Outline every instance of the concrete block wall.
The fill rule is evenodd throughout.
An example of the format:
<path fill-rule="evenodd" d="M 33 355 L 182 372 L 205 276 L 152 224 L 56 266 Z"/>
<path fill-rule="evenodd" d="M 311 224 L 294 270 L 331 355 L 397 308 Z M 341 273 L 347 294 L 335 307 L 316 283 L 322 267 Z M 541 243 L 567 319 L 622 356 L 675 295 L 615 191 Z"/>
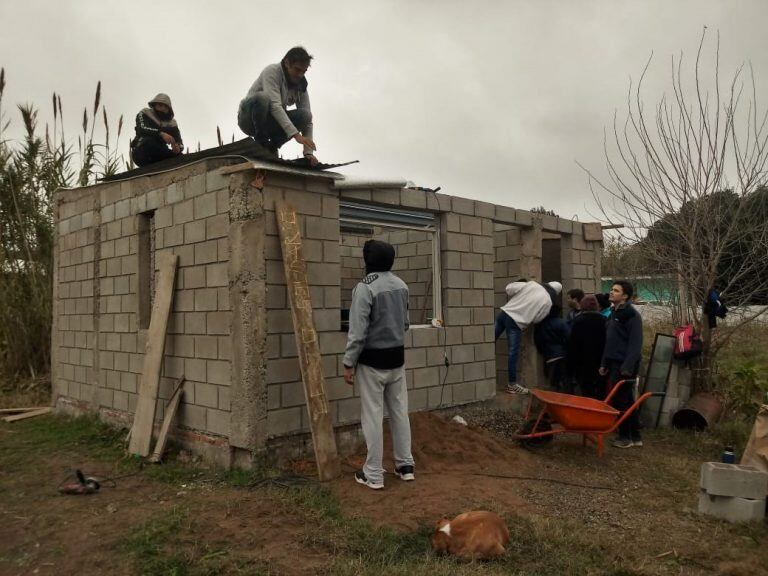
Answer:
<path fill-rule="evenodd" d="M 60 308 L 54 338 L 56 360 L 53 370 L 54 389 L 63 402 L 99 412 L 130 424 L 141 381 L 147 326 L 140 325 L 139 300 L 139 288 L 139 257 L 155 257 L 139 254 L 138 223 L 143 214 L 153 222 L 152 248 L 156 255 L 167 250 L 179 256 L 173 306 L 169 324 L 156 419 L 162 419 L 164 402 L 171 394 L 177 377 L 187 376 L 178 416 L 181 427 L 225 438 L 229 433 L 231 358 L 228 262 L 229 198 L 228 179 L 219 176 L 210 165 L 200 164 L 160 175 L 98 185 L 75 191 L 84 197 L 73 204 L 69 200 L 73 192 L 65 191 L 59 195 L 57 272 L 58 284 L 57 304 Z M 78 337 L 83 345 L 75 355 L 66 345 L 72 337 L 77 345 L 76 327 L 84 332 Z M 68 307 L 75 313 L 79 305 L 84 317 L 70 318 Z"/>
<path fill-rule="evenodd" d="M 98 352 L 94 323 L 96 296 L 95 266 L 96 262 L 94 218 L 97 212 L 93 195 L 87 191 L 69 191 L 56 208 L 57 216 L 56 245 L 54 256 L 55 279 L 54 284 L 52 336 L 52 382 L 54 403 L 60 397 L 69 398 L 86 406 L 92 405 L 96 399 L 95 374 L 95 360 Z"/>
<path fill-rule="evenodd" d="M 341 331 L 340 311 L 341 305 L 341 253 L 338 193 L 331 188 L 332 180 L 273 173 L 269 172 L 262 191 L 264 212 L 264 246 L 266 294 L 265 298 L 266 318 L 265 377 L 267 410 L 266 419 L 266 437 L 271 438 L 309 431 L 309 421 L 299 366 L 292 319 L 287 293 L 280 241 L 275 213 L 275 201 L 287 200 L 297 211 L 302 239 L 303 256 L 307 264 L 307 272 L 315 326 L 319 338 L 327 396 L 335 424 L 342 422 L 343 403 L 352 397 L 354 391 L 344 382 L 341 358 L 346 342 L 346 333 Z"/>
<path fill-rule="evenodd" d="M 435 215 L 440 249 L 442 315 L 446 327 L 416 326 L 406 335 L 406 368 L 412 412 L 484 400 L 496 395 L 497 362 L 492 325 L 505 283 L 521 274 L 533 275 L 541 254 L 531 247 L 541 238 L 542 222 L 529 212 L 421 190 L 393 188 L 335 189 L 329 175 L 305 175 L 267 168 L 254 180 L 252 169 L 226 177 L 217 171 L 227 160 L 211 160 L 161 174 L 59 193 L 58 202 L 54 331 L 54 389 L 61 402 L 130 422 L 140 384 L 146 333 L 142 312 L 146 252 L 138 228 L 152 230 L 152 256 L 167 251 L 180 256 L 159 398 L 168 399 L 177 376 L 186 375 L 185 395 L 178 415 L 181 430 L 208 445 L 257 450 L 294 438 L 306 438 L 309 427 L 286 288 L 274 202 L 287 199 L 298 212 L 316 328 L 319 336 L 327 394 L 335 426 L 352 431 L 360 416 L 358 389 L 344 384 L 342 360 L 348 334 L 340 330 L 340 310 L 363 272 L 360 251 L 366 235 L 353 238 L 340 232 L 339 199 L 426 211 Z M 397 247 L 400 257 L 396 270 L 411 285 L 412 297 L 431 303 L 432 238 L 423 232 L 374 230 Z M 542 225 L 566 235 L 569 222 L 552 217 Z M 600 247 L 585 243 L 570 258 L 573 265 Z M 586 261 L 574 277 L 594 271 Z M 156 417 L 163 417 L 161 400 Z"/>
<path fill-rule="evenodd" d="M 365 242 L 373 237 L 373 234 L 354 233 L 345 231 L 341 233 L 340 242 L 341 272 L 341 307 L 344 309 L 349 309 L 353 290 L 364 274 L 364 262 L 362 256 L 362 249 Z"/>

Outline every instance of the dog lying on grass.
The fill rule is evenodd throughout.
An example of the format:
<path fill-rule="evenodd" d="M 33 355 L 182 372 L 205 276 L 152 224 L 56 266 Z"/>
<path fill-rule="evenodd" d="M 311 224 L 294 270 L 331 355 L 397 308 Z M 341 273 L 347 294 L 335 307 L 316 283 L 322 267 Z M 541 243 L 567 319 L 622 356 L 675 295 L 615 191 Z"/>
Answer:
<path fill-rule="evenodd" d="M 470 511 L 457 516 L 452 520 L 442 519 L 437 522 L 436 529 L 431 539 L 432 549 L 436 554 L 451 554 L 463 559 L 472 560 L 482 560 L 494 558 L 505 553 L 505 546 L 509 541 L 509 531 L 505 523 L 497 514 L 486 511 Z"/>

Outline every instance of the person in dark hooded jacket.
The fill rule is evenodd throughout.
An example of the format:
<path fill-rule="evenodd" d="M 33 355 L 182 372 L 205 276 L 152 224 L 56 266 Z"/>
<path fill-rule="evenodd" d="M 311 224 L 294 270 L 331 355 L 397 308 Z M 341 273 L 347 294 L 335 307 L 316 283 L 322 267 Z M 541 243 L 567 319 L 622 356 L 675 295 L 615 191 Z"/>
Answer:
<path fill-rule="evenodd" d="M 183 150 L 183 144 L 178 125 L 175 119 L 171 101 L 168 95 L 160 93 L 148 102 L 148 108 L 144 108 L 137 114 L 135 131 L 136 136 L 131 145 L 131 155 L 135 163 L 141 167 L 181 154 Z"/>
<path fill-rule="evenodd" d="M 363 468 L 355 473 L 355 481 L 372 489 L 384 488 L 383 449 L 383 408 L 387 407 L 392 438 L 396 476 L 405 481 L 414 480 L 414 461 L 411 451 L 411 435 L 408 411 L 408 394 L 406 385 L 404 347 L 405 332 L 409 329 L 408 308 L 409 291 L 406 284 L 391 271 L 395 256 L 394 246 L 382 241 L 369 239 L 363 247 L 366 275 L 353 291 L 349 317 L 349 328 L 347 346 L 343 360 L 345 381 L 350 385 L 358 384 L 361 403 L 361 424 L 367 447 L 367 458 Z"/>
<path fill-rule="evenodd" d="M 567 358 L 568 373 L 572 375 L 582 395 L 602 400 L 606 396 L 605 385 L 605 379 L 598 374 L 606 341 L 606 317 L 600 313 L 598 301 L 594 294 L 587 294 L 580 301 L 580 314 L 573 319 L 568 345 Z"/>
<path fill-rule="evenodd" d="M 568 325 L 562 317 L 562 310 L 559 304 L 553 304 L 547 317 L 534 328 L 534 341 L 537 348 L 544 358 L 545 364 L 545 374 L 552 389 L 559 392 L 572 393 L 572 385 L 566 369 L 566 353 L 570 330 Z"/>

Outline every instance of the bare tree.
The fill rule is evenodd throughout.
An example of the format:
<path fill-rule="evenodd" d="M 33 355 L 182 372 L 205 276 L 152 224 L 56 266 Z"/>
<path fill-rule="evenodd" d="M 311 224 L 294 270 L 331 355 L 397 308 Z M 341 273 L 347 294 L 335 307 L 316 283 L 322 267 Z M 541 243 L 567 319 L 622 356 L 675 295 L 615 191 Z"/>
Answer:
<path fill-rule="evenodd" d="M 716 42 L 713 73 L 704 76 L 702 62 L 707 30 L 703 30 L 691 78 L 684 77 L 683 57 L 671 58 L 671 95 L 663 94 L 652 111 L 647 108 L 641 90 L 652 60 L 648 61 L 636 86 L 629 85 L 626 118 L 614 117 L 612 138 L 604 146 L 608 178 L 602 180 L 586 169 L 593 195 L 605 222 L 625 225 L 619 232 L 623 239 L 636 247 L 652 273 L 677 279 L 679 300 L 675 322 L 695 322 L 705 342 L 696 384 L 701 388 L 709 387 L 713 358 L 738 328 L 766 311 L 765 298 L 768 293 L 768 213 L 766 209 L 766 164 L 768 160 L 767 113 L 758 111 L 755 79 L 751 65 L 746 83 L 744 65 L 735 71 L 726 88 L 721 90 L 719 34 Z M 739 319 L 711 331 L 701 308 L 712 288 L 717 288 Z"/>

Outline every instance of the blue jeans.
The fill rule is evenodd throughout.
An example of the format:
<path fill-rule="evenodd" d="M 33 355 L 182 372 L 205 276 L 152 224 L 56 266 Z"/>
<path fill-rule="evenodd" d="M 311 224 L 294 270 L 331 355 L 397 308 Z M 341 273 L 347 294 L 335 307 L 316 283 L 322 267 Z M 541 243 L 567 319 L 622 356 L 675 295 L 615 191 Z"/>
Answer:
<path fill-rule="evenodd" d="M 495 337 L 496 341 L 504 332 L 506 332 L 508 343 L 508 379 L 509 383 L 516 383 L 517 379 L 517 367 L 520 345 L 522 331 L 513 319 L 506 313 L 506 312 L 502 311 L 497 315 L 495 322 Z"/>

